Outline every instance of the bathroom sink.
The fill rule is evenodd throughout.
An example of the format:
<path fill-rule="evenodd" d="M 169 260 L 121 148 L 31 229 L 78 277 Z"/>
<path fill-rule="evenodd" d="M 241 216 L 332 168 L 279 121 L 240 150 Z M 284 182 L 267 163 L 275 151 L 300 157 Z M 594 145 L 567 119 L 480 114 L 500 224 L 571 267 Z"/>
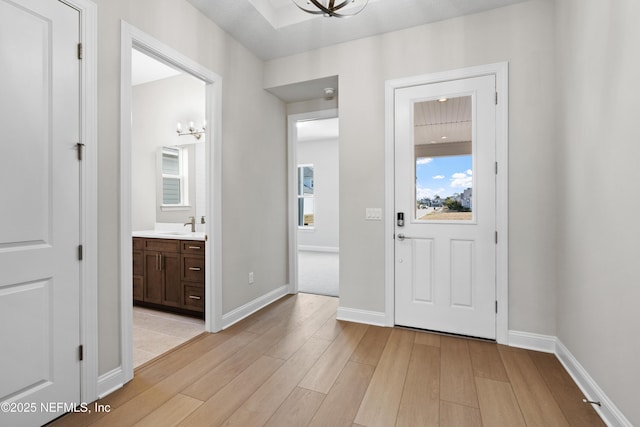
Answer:
<path fill-rule="evenodd" d="M 186 232 L 170 231 L 166 232 L 158 231 L 157 234 L 166 235 L 186 235 L 193 234 L 190 232 Z"/>

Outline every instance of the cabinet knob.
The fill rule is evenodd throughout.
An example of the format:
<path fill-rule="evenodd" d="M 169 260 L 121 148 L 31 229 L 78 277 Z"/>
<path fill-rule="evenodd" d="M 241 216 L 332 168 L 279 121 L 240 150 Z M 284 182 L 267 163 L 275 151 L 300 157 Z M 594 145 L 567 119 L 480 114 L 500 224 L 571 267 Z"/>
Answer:
<path fill-rule="evenodd" d="M 190 299 L 199 300 L 201 299 L 201 297 L 192 295 L 189 296 Z"/>
<path fill-rule="evenodd" d="M 199 250 L 202 248 L 199 246 L 190 246 L 187 248 L 191 249 L 195 249 Z"/>
<path fill-rule="evenodd" d="M 194 271 L 199 271 L 202 269 L 198 267 L 189 267 L 189 270 Z"/>

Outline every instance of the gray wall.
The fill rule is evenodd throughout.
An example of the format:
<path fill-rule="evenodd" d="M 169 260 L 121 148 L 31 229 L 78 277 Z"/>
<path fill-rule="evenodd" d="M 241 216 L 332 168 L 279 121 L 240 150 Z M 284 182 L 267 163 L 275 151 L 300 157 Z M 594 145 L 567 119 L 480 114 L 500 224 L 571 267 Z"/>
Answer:
<path fill-rule="evenodd" d="M 558 181 L 560 188 L 556 212 L 559 222 L 558 300 L 557 313 L 558 337 L 626 416 L 633 425 L 640 425 L 640 412 L 638 386 L 640 378 L 640 309 L 640 275 L 639 250 L 640 227 L 636 217 L 640 211 L 637 170 L 640 156 L 640 134 L 638 102 L 640 98 L 640 57 L 637 52 L 640 45 L 640 3 L 636 0 L 564 0 L 557 2 L 558 70 L 561 78 L 559 88 L 557 143 L 560 163 Z"/>
<path fill-rule="evenodd" d="M 384 311 L 384 245 L 383 222 L 365 221 L 365 207 L 384 207 L 384 81 L 390 79 L 503 61 L 510 62 L 510 206 L 510 257 L 509 261 L 510 301 L 509 329 L 556 335 L 555 312 L 556 247 L 552 244 L 556 234 L 556 213 L 551 204 L 556 198 L 557 183 L 554 163 L 556 147 L 553 104 L 555 89 L 554 2 L 541 0 L 528 2 L 483 13 L 412 28 L 329 47 L 267 62 L 265 70 L 265 87 L 273 87 L 334 75 L 339 75 L 340 157 L 340 266 L 340 306 L 380 312 Z"/>
<path fill-rule="evenodd" d="M 297 156 L 298 164 L 313 164 L 314 168 L 315 198 L 315 226 L 313 230 L 298 230 L 298 246 L 339 249 L 339 206 L 338 151 L 338 138 L 330 140 L 320 140 L 297 142 Z"/>
<path fill-rule="evenodd" d="M 120 62 L 120 20 L 124 20 L 222 76 L 223 80 L 223 172 L 223 234 L 222 238 L 224 314 L 287 283 L 286 113 L 284 104 L 263 90 L 263 63 L 184 0 L 97 0 L 99 13 L 99 69 L 98 73 L 99 203 L 99 373 L 104 374 L 120 365 L 120 327 L 119 238 Z M 251 207 L 255 202 L 264 207 L 258 219 Z M 247 279 L 249 270 L 255 273 L 256 284 L 249 286 Z"/>
<path fill-rule="evenodd" d="M 185 223 L 189 216 L 196 216 L 196 183 L 195 162 L 196 150 L 191 136 L 178 136 L 175 131 L 176 125 L 179 120 L 186 129 L 189 120 L 196 122 L 196 126 L 201 126 L 205 113 L 205 86 L 202 82 L 187 75 L 181 75 L 134 86 L 132 90 L 132 225 L 133 231 L 154 229 L 155 222 L 172 222 Z M 190 209 L 177 211 L 161 211 L 159 205 L 161 194 L 158 187 L 158 150 L 165 146 L 171 146 L 185 143 L 192 143 L 187 146 L 189 165 L 189 196 Z M 206 136 L 201 138 L 200 143 L 206 143 Z"/>

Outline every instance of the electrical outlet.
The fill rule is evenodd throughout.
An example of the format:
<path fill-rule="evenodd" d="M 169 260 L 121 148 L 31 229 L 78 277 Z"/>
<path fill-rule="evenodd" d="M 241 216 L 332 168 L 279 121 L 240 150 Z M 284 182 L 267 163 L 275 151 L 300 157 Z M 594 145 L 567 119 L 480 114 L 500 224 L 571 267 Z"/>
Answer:
<path fill-rule="evenodd" d="M 249 284 L 253 284 L 254 282 L 254 274 L 253 272 L 249 272 Z"/>

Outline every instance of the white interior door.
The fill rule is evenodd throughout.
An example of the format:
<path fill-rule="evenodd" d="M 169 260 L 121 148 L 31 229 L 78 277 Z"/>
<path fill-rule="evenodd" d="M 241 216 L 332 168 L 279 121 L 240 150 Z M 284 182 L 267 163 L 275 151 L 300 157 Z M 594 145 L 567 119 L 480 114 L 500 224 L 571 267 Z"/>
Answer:
<path fill-rule="evenodd" d="M 493 339 L 496 337 L 495 290 L 496 283 L 495 214 L 495 76 L 478 77 L 398 89 L 395 93 L 395 206 L 396 212 L 395 243 L 395 323 L 399 325 Z"/>
<path fill-rule="evenodd" d="M 0 158 L 0 340 L 0 426 L 40 425 L 72 409 L 80 401 L 79 323 L 80 267 L 78 248 L 80 240 L 79 194 L 80 178 L 76 144 L 79 140 L 79 65 L 77 54 L 79 35 L 79 13 L 60 1 L 42 0 L 0 0 L 0 128 L 2 132 L 2 154 Z"/>

